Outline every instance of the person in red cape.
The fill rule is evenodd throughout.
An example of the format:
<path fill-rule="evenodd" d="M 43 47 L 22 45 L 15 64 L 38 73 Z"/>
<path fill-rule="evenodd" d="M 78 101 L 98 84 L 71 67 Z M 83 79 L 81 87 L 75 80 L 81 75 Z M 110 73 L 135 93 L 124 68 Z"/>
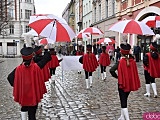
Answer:
<path fill-rule="evenodd" d="M 155 99 L 156 97 L 157 99 L 157 91 L 156 87 L 155 78 L 160 78 L 160 56 L 158 52 L 158 48 L 157 50 L 158 47 L 156 42 L 154 42 L 150 44 L 150 52 L 146 53 L 144 57 L 143 57 L 144 73 L 146 85 L 146 94 L 145 92 L 144 96 L 149 97 L 150 97 L 150 83 L 153 89 Z"/>
<path fill-rule="evenodd" d="M 59 65 L 59 64 L 63 59 L 58 60 L 58 57 L 56 56 L 56 52 L 54 48 L 50 48 L 49 51 L 50 49 L 51 59 L 52 57 L 51 62 L 50 60 L 48 64 L 49 66 L 51 79 L 50 83 L 52 84 L 55 84 L 55 75 L 56 67 L 60 66 Z"/>
<path fill-rule="evenodd" d="M 35 46 L 34 51 L 35 55 L 33 59 L 35 63 L 39 62 L 42 58 L 43 59 L 42 51 L 43 51 L 41 46 Z M 42 70 L 44 81 L 45 82 L 46 82 L 50 79 L 48 78 L 51 78 L 49 71 L 49 68 L 48 63 L 47 63 Z M 48 51 L 48 49 L 44 49 L 44 53 Z"/>
<path fill-rule="evenodd" d="M 101 69 L 101 74 L 102 80 L 106 80 L 107 75 L 106 74 L 106 67 L 110 65 L 110 60 L 109 55 L 106 51 L 106 46 L 102 46 L 102 53 L 101 53 L 99 58 L 99 62 Z"/>
<path fill-rule="evenodd" d="M 87 45 L 87 52 L 88 53 L 84 54 L 83 59 L 83 68 L 85 72 L 86 87 L 88 90 L 91 86 L 92 87 L 93 80 L 92 76 L 92 72 L 96 71 L 96 69 L 98 66 L 99 65 L 97 60 L 95 54 L 92 53 L 92 45 Z"/>
<path fill-rule="evenodd" d="M 22 48 L 20 52 L 21 52 L 23 60 L 23 62 L 18 66 L 9 74 L 7 78 L 9 82 L 13 88 L 13 93 L 14 101 L 19 103 L 21 106 L 21 119 L 23 120 L 27 120 L 27 111 L 29 120 L 36 120 L 36 111 L 39 103 L 43 97 L 43 94 L 46 93 L 46 89 L 45 84 L 42 78 L 41 70 L 47 63 L 51 58 L 50 54 L 48 53 L 45 54 L 42 60 L 37 63 L 33 62 L 33 48 L 29 47 L 24 47 L 26 48 Z"/>
<path fill-rule="evenodd" d="M 121 105 L 121 115 L 119 119 L 117 120 L 129 120 L 129 117 L 127 105 L 127 100 L 129 95 L 131 91 L 135 91 L 139 89 L 140 87 L 140 80 L 138 75 L 138 71 L 137 68 L 136 63 L 133 57 L 130 53 L 131 46 L 128 44 L 122 44 L 120 45 L 121 49 L 120 48 L 121 55 L 121 59 L 117 62 L 119 63 L 115 63 L 115 65 L 111 67 L 110 72 L 113 77 L 118 78 L 118 89 Z M 118 70 L 118 75 L 116 74 L 115 70 Z"/>
<path fill-rule="evenodd" d="M 84 55 L 83 46 L 81 45 L 77 46 L 79 47 L 78 51 L 76 52 L 76 56 L 83 56 Z M 78 74 L 81 74 L 81 70 L 78 70 Z"/>

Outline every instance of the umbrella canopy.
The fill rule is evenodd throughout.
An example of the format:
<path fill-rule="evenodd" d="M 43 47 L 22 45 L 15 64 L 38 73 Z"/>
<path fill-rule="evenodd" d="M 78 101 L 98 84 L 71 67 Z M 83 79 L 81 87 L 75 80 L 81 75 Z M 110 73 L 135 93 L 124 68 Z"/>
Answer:
<path fill-rule="evenodd" d="M 48 43 L 47 39 L 45 38 L 44 38 L 40 40 L 40 44 L 45 45 L 49 44 Z"/>
<path fill-rule="evenodd" d="M 104 34 L 101 30 L 95 27 L 89 27 L 82 30 L 83 33 L 90 33 L 92 35 L 99 35 Z"/>
<path fill-rule="evenodd" d="M 154 35 L 153 31 L 148 27 L 145 23 L 134 20 L 123 20 L 125 21 L 120 21 L 116 23 L 109 28 L 109 30 L 118 32 L 123 33 L 135 34 L 144 35 Z"/>
<path fill-rule="evenodd" d="M 150 27 L 152 27 L 156 28 L 160 27 L 160 16 L 149 16 L 142 20 L 142 22 L 143 22 Z"/>
<path fill-rule="evenodd" d="M 108 44 L 110 42 L 112 42 L 110 38 L 102 38 L 96 43 L 99 44 L 105 44 L 103 43 Z"/>
<path fill-rule="evenodd" d="M 76 35 L 71 28 L 63 18 L 60 18 L 54 15 L 50 14 L 40 14 L 36 15 L 30 16 L 29 26 L 36 31 L 38 35 L 46 37 L 53 40 L 53 41 L 60 42 L 71 42 L 71 41 Z"/>
<path fill-rule="evenodd" d="M 82 30 L 77 34 L 76 38 L 77 38 L 81 39 L 90 37 L 90 33 L 83 33 L 84 30 Z"/>

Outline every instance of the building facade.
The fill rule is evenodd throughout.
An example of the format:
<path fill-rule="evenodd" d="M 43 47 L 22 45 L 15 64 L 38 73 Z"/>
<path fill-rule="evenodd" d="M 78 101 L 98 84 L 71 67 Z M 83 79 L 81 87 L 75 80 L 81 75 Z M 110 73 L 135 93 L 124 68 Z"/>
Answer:
<path fill-rule="evenodd" d="M 13 4 L 12 6 L 8 7 L 7 6 L 6 12 L 10 14 L 12 18 L 12 20 L 8 22 L 9 25 L 5 32 L 6 35 L 4 36 L 1 35 L 0 38 L 1 51 L 0 52 L 1 56 L 6 57 L 13 57 L 20 56 L 20 49 L 23 47 L 24 41 L 22 37 L 22 34 L 28 32 L 30 29 L 28 25 L 29 21 L 31 15 L 35 14 L 35 11 L 34 0 L 12 0 Z"/>

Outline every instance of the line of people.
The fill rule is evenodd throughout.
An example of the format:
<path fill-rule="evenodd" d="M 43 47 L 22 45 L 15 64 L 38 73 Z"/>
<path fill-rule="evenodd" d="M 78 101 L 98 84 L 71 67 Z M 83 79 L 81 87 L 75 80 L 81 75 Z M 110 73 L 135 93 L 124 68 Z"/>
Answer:
<path fill-rule="evenodd" d="M 127 100 L 129 95 L 131 91 L 137 91 L 141 86 L 137 68 L 136 61 L 133 55 L 131 54 L 130 53 L 131 47 L 130 45 L 126 43 L 127 44 L 121 44 L 120 46 L 120 50 L 121 58 L 112 66 L 110 70 L 109 70 L 112 76 L 118 79 L 118 90 L 120 99 L 121 107 L 121 115 L 119 119 L 117 120 L 129 120 L 129 117 L 127 105 Z M 99 60 L 97 61 L 96 57 L 92 52 L 92 47 L 91 45 L 87 45 L 87 53 L 82 56 L 84 57 L 80 57 L 80 63 L 82 63 L 85 74 L 86 88 L 88 89 L 93 86 L 92 85 L 93 81 L 92 75 L 93 73 L 99 65 L 100 63 L 101 71 L 101 77 L 103 81 L 107 78 L 106 71 L 106 67 L 110 65 L 110 61 L 108 53 L 106 51 L 106 46 L 102 46 L 102 52 L 99 57 Z M 144 73 L 146 84 L 146 94 L 143 95 L 150 98 L 150 83 L 152 87 L 154 94 L 154 98 L 157 98 L 157 91 L 156 87 L 155 78 L 160 78 L 160 56 L 158 52 L 158 46 L 156 42 L 152 42 L 150 46 L 150 52 L 145 55 L 144 56 L 143 60 L 144 68 Z M 118 71 L 118 76 L 117 74 L 115 71 Z"/>
<path fill-rule="evenodd" d="M 56 67 L 58 67 L 61 60 L 58 60 L 58 59 L 55 53 L 54 48 L 48 48 L 48 46 L 44 46 L 44 50 L 43 48 L 42 46 L 37 46 L 33 48 L 31 44 L 27 43 L 26 44 L 20 51 L 23 60 L 21 64 L 16 67 L 8 76 L 7 78 L 9 82 L 13 88 L 13 95 L 14 101 L 20 104 L 21 108 L 21 119 L 23 120 L 27 120 L 27 118 L 30 120 L 36 120 L 36 113 L 38 106 L 38 105 L 42 100 L 49 90 L 45 89 L 47 88 L 46 83 L 52 85 L 54 85 L 55 79 L 55 73 Z M 26 41 L 31 41 L 29 35 L 25 36 Z M 44 51 L 44 55 L 43 56 L 43 51 Z"/>

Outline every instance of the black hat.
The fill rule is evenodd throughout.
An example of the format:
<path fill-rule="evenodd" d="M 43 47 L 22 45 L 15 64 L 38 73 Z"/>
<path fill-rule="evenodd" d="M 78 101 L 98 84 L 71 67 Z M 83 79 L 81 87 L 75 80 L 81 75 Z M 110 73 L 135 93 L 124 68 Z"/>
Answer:
<path fill-rule="evenodd" d="M 88 48 L 92 48 L 92 45 L 88 44 L 87 47 Z"/>
<path fill-rule="evenodd" d="M 120 50 L 122 54 L 129 54 L 131 48 L 130 44 L 120 44 L 121 49 Z"/>
<path fill-rule="evenodd" d="M 35 46 L 34 51 L 36 55 L 41 54 L 42 53 L 42 49 L 41 46 Z"/>
<path fill-rule="evenodd" d="M 150 45 L 150 49 L 154 51 L 156 51 L 158 47 L 157 43 L 156 42 L 152 42 Z"/>
<path fill-rule="evenodd" d="M 55 49 L 53 48 L 49 48 L 50 51 L 55 51 Z"/>
<path fill-rule="evenodd" d="M 22 54 L 22 58 L 25 60 L 29 60 L 32 59 L 33 55 L 33 48 L 31 47 L 24 47 L 26 48 L 22 48 L 20 52 Z"/>
<path fill-rule="evenodd" d="M 106 49 L 106 46 L 102 46 L 102 49 Z"/>

